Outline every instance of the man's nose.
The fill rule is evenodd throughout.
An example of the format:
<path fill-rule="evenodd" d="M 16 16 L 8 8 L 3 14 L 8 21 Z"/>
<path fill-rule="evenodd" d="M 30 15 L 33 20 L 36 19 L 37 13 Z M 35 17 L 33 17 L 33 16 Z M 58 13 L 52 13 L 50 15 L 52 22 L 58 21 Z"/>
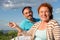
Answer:
<path fill-rule="evenodd" d="M 26 15 L 31 15 L 29 13 Z"/>
<path fill-rule="evenodd" d="M 32 15 L 32 13 L 30 12 L 28 12 L 28 15 Z"/>

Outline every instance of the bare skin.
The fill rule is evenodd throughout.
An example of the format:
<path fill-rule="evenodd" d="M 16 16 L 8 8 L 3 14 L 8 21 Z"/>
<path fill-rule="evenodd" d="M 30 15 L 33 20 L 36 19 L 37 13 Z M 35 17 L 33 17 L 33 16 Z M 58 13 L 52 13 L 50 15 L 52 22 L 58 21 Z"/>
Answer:
<path fill-rule="evenodd" d="M 33 17 L 32 9 L 31 11 L 29 8 L 25 8 L 27 9 L 24 9 L 23 14 L 24 17 L 32 22 L 34 22 Z M 20 36 L 23 31 L 17 24 L 13 22 L 9 22 L 8 26 L 9 24 L 9 27 L 14 28 L 18 31 L 17 37 L 18 36 Z"/>
<path fill-rule="evenodd" d="M 20 28 L 19 27 L 16 23 L 12 22 L 9 22 L 9 27 L 14 28 L 18 31 L 18 37 L 22 32 L 23 30 Z"/>

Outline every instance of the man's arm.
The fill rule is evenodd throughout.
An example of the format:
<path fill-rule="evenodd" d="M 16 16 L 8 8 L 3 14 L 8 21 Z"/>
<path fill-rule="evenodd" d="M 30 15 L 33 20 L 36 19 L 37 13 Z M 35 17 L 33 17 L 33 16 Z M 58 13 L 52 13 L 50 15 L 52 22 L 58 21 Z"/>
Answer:
<path fill-rule="evenodd" d="M 22 35 L 22 31 L 23 31 L 17 24 L 13 22 L 9 22 L 8 26 L 9 24 L 9 27 L 14 28 L 18 31 L 17 37 L 18 36 Z"/>

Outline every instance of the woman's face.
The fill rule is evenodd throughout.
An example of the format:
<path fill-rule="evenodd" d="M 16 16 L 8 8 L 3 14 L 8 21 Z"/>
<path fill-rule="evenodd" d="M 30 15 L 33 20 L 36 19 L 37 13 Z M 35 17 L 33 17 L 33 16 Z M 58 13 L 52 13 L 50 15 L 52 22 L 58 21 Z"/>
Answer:
<path fill-rule="evenodd" d="M 50 13 L 48 8 L 46 7 L 41 7 L 39 10 L 39 15 L 42 21 L 48 21 L 51 14 Z"/>

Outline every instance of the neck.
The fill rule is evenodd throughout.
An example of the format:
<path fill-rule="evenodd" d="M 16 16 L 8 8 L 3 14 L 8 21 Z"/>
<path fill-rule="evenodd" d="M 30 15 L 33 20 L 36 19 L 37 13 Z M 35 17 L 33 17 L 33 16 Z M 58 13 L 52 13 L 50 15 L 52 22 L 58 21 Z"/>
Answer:
<path fill-rule="evenodd" d="M 33 17 L 32 19 L 30 19 L 31 22 L 35 22 L 34 21 Z"/>
<path fill-rule="evenodd" d="M 47 21 L 42 21 L 43 24 L 47 24 L 49 22 Z"/>
<path fill-rule="evenodd" d="M 43 21 L 41 22 L 48 23 L 50 19 L 49 20 Z"/>

